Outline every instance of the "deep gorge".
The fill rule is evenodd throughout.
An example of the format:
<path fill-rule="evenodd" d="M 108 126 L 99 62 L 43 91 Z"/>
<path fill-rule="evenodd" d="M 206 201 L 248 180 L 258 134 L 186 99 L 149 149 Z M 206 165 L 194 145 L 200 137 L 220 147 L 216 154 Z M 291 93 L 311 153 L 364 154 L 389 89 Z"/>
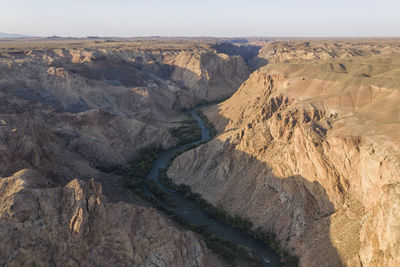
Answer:
<path fill-rule="evenodd" d="M 400 52 L 397 40 L 267 40 L 256 38 L 242 40 L 196 38 L 80 39 L 39 39 L 30 42 L 18 41 L 0 42 L 0 234 L 0 265 L 9 266 L 105 266 L 245 266 L 261 264 L 267 266 L 399 266 L 399 179 L 400 167 L 398 134 L 400 97 L 398 79 Z"/>

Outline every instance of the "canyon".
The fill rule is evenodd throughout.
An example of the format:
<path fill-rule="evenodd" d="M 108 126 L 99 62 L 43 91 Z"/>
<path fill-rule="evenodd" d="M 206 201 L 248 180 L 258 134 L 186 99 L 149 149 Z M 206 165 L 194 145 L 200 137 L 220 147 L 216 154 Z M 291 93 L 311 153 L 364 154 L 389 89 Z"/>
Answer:
<path fill-rule="evenodd" d="M 383 45 L 380 51 L 373 49 L 377 44 L 353 44 L 358 53 L 353 53 L 349 46 L 334 54 L 329 49 L 333 44 L 289 44 L 279 43 L 267 45 L 260 50 L 259 56 L 267 60 L 268 64 L 253 72 L 233 96 L 221 104 L 204 109 L 205 113 L 218 129 L 218 135 L 212 141 L 182 155 L 175 160 L 168 173 L 175 183 L 184 183 L 203 196 L 206 200 L 231 212 L 250 219 L 256 228 L 275 233 L 284 245 L 300 258 L 300 266 L 396 266 L 400 265 L 398 220 L 400 214 L 396 209 L 399 204 L 399 141 L 398 128 L 400 116 L 398 105 L 399 97 L 399 48 L 398 43 Z"/>
<path fill-rule="evenodd" d="M 174 147 L 179 140 L 171 134 L 171 129 L 181 126 L 187 118 L 180 110 L 191 108 L 204 101 L 214 101 L 232 94 L 248 75 L 248 69 L 240 56 L 229 56 L 218 53 L 208 45 L 188 43 L 179 44 L 164 42 L 151 46 L 151 42 L 103 42 L 99 44 L 90 40 L 83 44 L 73 39 L 71 44 L 64 40 L 28 42 L 23 41 L 7 42 L 0 44 L 0 137 L 1 214 L 0 219 L 1 246 L 0 264 L 7 266 L 51 266 L 55 265 L 70 266 L 128 265 L 141 266 L 224 266 L 223 262 L 209 250 L 203 241 L 194 233 L 180 228 L 142 200 L 132 195 L 123 187 L 119 176 L 100 171 L 116 165 L 127 165 L 141 149 L 149 146 Z"/>
<path fill-rule="evenodd" d="M 217 131 L 215 138 L 177 156 L 167 171 L 168 177 L 176 184 L 185 184 L 214 206 L 251 221 L 253 230 L 274 234 L 281 247 L 299 259 L 299 266 L 400 266 L 400 182 L 400 136 L 397 130 L 400 123 L 400 42 L 396 40 L 340 40 L 282 41 L 249 39 L 240 44 L 228 39 L 186 38 L 80 39 L 0 40 L 0 203 L 0 264 L 6 266 L 127 266 L 225 266 L 227 262 L 209 248 L 201 235 L 179 225 L 156 207 L 124 186 L 119 173 L 105 170 L 125 167 L 147 147 L 173 148 L 180 143 L 175 130 L 187 124 L 190 118 L 184 111 L 198 106 Z"/>

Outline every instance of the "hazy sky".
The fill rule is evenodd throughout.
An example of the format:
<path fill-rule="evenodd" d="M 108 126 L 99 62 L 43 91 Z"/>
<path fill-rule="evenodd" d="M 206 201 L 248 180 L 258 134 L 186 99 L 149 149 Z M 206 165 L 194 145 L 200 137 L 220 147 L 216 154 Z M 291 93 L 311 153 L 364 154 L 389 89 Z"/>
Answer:
<path fill-rule="evenodd" d="M 62 36 L 85 36 L 89 35 L 108 36 L 148 36 L 152 35 L 171 36 L 327 36 L 400 36 L 400 0 L 300 0 L 249 0 L 245 1 L 229 0 L 201 0 L 195 1 L 185 0 L 145 0 L 139 1 L 113 0 L 0 0 L 0 32 L 25 34 L 41 36 L 57 35 Z"/>

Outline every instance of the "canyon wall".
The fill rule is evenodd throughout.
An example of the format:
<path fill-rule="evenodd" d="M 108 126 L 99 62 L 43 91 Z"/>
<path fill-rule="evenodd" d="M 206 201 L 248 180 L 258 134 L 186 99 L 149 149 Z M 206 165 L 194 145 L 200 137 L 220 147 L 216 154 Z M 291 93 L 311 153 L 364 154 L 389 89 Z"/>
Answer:
<path fill-rule="evenodd" d="M 203 101 L 214 101 L 229 95 L 248 77 L 248 68 L 240 56 L 229 56 L 218 53 L 209 46 L 196 47 L 189 43 L 177 48 L 166 44 L 150 48 L 141 43 L 120 45 L 112 42 L 105 48 L 81 44 L 69 46 L 63 43 L 56 43 L 53 48 L 47 43 L 34 49 L 29 47 L 18 49 L 14 48 L 0 49 L 0 82 L 1 122 L 0 129 L 3 160 L 0 164 L 0 175 L 8 176 L 23 168 L 39 168 L 43 171 L 49 171 L 55 165 L 61 165 L 57 174 L 67 176 L 80 175 L 90 177 L 95 171 L 84 165 L 96 165 L 105 166 L 124 164 L 134 156 L 139 149 L 152 145 L 159 145 L 166 148 L 176 145 L 176 139 L 171 135 L 169 130 L 180 125 L 181 121 L 186 119 L 179 110 L 183 108 L 190 108 Z"/>
<path fill-rule="evenodd" d="M 64 187 L 59 187 L 49 183 L 39 172 L 29 169 L 24 169 L 10 177 L 0 179 L 0 234 L 2 238 L 0 242 L 0 265 L 5 266 L 52 266 L 56 265 L 69 266 L 201 266 L 220 266 L 224 265 L 193 232 L 180 230 L 168 220 L 162 217 L 155 209 L 121 202 L 117 203 L 110 203 L 103 197 L 101 184 L 93 180 L 86 182 L 75 178 Z"/>
<path fill-rule="evenodd" d="M 208 45 L 197 47 L 189 42 L 182 44 L 159 44 L 153 46 L 144 42 L 103 42 L 45 41 L 32 42 L 0 43 L 0 256 L 0 265 L 11 266 L 111 266 L 225 266 L 209 249 L 197 234 L 180 228 L 158 212 L 127 192 L 116 175 L 102 172 L 104 168 L 124 165 L 135 157 L 141 148 L 152 146 L 171 147 L 177 145 L 177 138 L 171 135 L 171 129 L 178 127 L 188 118 L 180 111 L 205 101 L 214 101 L 229 95 L 248 77 L 248 68 L 240 56 L 228 56 L 217 52 Z"/>
<path fill-rule="evenodd" d="M 206 109 L 205 113 L 218 129 L 218 135 L 213 140 L 179 156 L 168 171 L 168 175 L 178 184 L 184 183 L 203 196 L 206 200 L 231 212 L 249 218 L 256 228 L 275 233 L 283 245 L 300 258 L 301 266 L 396 266 L 400 264 L 400 250 L 398 220 L 400 159 L 399 154 L 400 136 L 397 130 L 400 124 L 399 104 L 400 100 L 399 84 L 396 74 L 399 70 L 400 59 L 394 45 L 378 55 L 353 56 L 348 59 L 338 57 L 323 59 L 292 57 L 285 63 L 272 63 L 254 72 L 232 97 L 219 105 Z"/>
<path fill-rule="evenodd" d="M 206 247 L 196 234 L 181 229 L 136 198 L 132 198 L 121 186 L 117 175 L 102 173 L 99 167 L 127 163 L 143 147 L 157 145 L 168 148 L 176 145 L 177 141 L 170 129 L 181 125 L 186 118 L 179 110 L 207 101 L 220 100 L 239 90 L 224 103 L 203 109 L 219 133 L 213 140 L 179 156 L 167 173 L 176 183 L 185 183 L 213 204 L 250 219 L 256 229 L 275 233 L 285 248 L 299 257 L 301 266 L 400 266 L 399 193 L 400 154 L 399 149 L 400 98 L 398 77 L 400 70 L 399 45 L 396 41 L 292 42 L 272 42 L 263 45 L 256 57 L 254 51 L 227 46 L 214 46 L 207 43 L 186 41 L 179 42 L 87 40 L 47 41 L 27 43 L 0 43 L 0 232 L 0 264 L 14 266 L 23 264 L 62 265 L 100 265 L 219 266 L 224 265 Z M 256 69 L 248 78 L 249 69 Z"/>

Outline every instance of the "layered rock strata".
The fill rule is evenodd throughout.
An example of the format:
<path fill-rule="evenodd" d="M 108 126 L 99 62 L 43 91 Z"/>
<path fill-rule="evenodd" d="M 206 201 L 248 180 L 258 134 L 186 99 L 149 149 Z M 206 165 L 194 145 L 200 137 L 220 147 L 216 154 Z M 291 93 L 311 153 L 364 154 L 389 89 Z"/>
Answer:
<path fill-rule="evenodd" d="M 219 105 L 205 111 L 220 133 L 210 142 L 179 156 L 167 173 L 177 183 L 185 183 L 214 205 L 219 205 L 230 212 L 250 219 L 256 228 L 276 233 L 282 244 L 300 257 L 301 266 L 395 266 L 400 265 L 398 217 L 400 160 L 399 156 L 400 136 L 397 130 L 400 124 L 399 104 L 400 100 L 399 84 L 396 74 L 399 70 L 400 57 L 380 55 L 369 57 L 354 57 L 350 60 L 336 59 L 271 64 L 253 73 L 250 77 L 231 98 Z"/>

